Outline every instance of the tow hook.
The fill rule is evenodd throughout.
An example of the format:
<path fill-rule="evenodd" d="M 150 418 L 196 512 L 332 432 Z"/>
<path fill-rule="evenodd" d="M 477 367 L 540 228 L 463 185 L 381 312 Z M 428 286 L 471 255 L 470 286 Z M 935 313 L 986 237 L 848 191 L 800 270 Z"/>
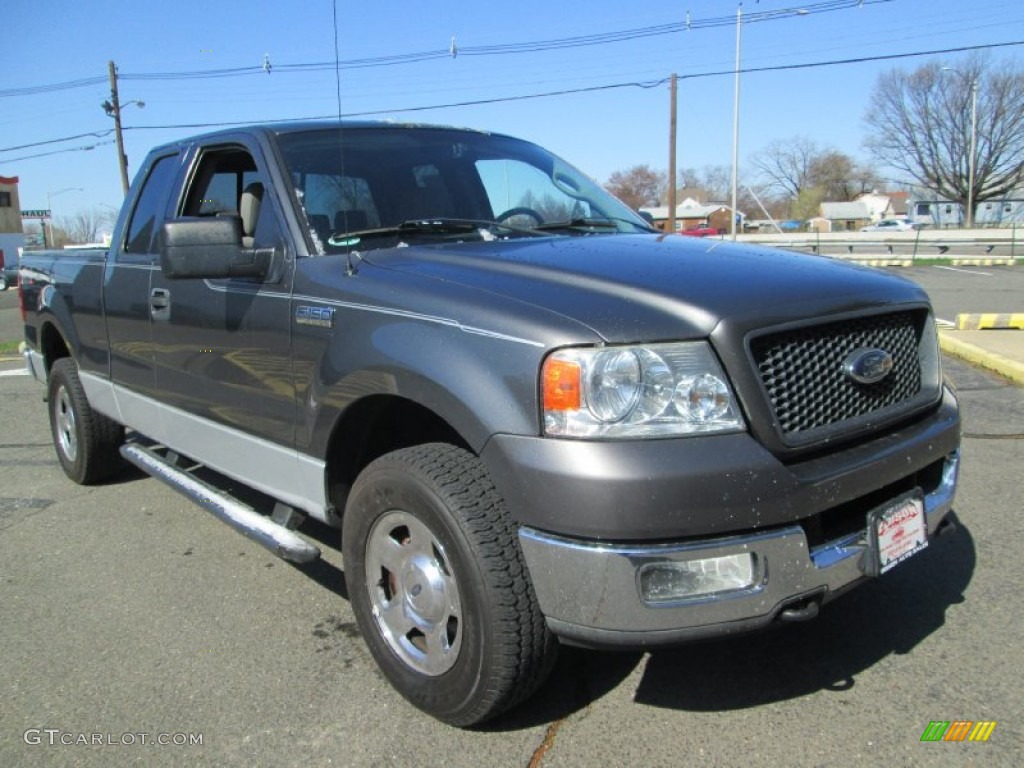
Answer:
<path fill-rule="evenodd" d="M 943 536 L 953 533 L 957 530 L 958 526 L 954 520 L 952 515 L 947 515 L 941 522 L 935 534 L 936 537 Z"/>
<path fill-rule="evenodd" d="M 777 617 L 780 622 L 791 623 L 810 621 L 818 616 L 823 593 L 818 592 L 811 595 L 807 595 L 795 598 L 784 604 Z"/>

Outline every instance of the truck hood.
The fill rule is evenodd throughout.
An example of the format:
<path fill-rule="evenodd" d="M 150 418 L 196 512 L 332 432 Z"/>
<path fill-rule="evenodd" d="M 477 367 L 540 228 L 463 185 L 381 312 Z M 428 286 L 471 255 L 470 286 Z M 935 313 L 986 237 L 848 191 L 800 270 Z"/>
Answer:
<path fill-rule="evenodd" d="M 371 252 L 364 258 L 378 266 L 467 286 L 554 311 L 586 325 L 608 342 L 663 341 L 707 337 L 724 318 L 735 327 L 768 326 L 806 317 L 831 315 L 885 305 L 927 302 L 926 293 L 911 282 L 872 269 L 843 264 L 827 258 L 776 249 L 666 235 L 593 235 L 437 245 L 417 245 Z"/>

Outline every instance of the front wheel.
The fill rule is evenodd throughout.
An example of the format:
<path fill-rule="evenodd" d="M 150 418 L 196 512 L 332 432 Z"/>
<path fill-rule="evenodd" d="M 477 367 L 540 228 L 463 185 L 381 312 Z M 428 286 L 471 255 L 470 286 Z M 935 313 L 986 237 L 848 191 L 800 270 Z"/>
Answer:
<path fill-rule="evenodd" d="M 71 358 L 61 358 L 54 363 L 49 374 L 48 405 L 53 441 L 59 461 L 66 475 L 78 484 L 92 484 L 106 478 L 123 465 L 118 450 L 124 435 L 123 427 L 91 408 L 79 378 L 76 363 Z"/>
<path fill-rule="evenodd" d="M 491 718 L 529 696 L 545 680 L 554 660 L 558 643 L 547 629 L 523 560 L 516 530 L 481 461 L 469 452 L 449 444 L 430 444 L 396 451 L 373 461 L 357 478 L 349 498 L 343 522 L 343 550 L 346 580 L 356 619 L 373 656 L 394 687 L 413 704 L 433 716 L 457 726 L 469 726 Z"/>

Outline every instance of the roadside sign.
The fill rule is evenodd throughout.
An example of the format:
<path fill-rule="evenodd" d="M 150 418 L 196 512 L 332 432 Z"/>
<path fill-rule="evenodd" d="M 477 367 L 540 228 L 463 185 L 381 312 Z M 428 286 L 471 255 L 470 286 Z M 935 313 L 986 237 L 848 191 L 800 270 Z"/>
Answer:
<path fill-rule="evenodd" d="M 21 218 L 51 218 L 51 211 L 46 209 L 37 209 L 35 210 L 23 210 L 20 212 Z"/>

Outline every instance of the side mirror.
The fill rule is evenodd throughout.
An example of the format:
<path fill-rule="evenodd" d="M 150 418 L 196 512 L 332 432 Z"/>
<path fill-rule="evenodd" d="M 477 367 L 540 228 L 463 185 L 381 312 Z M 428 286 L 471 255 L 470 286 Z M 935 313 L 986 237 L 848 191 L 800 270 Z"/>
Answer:
<path fill-rule="evenodd" d="M 242 243 L 241 219 L 237 215 L 207 218 L 182 218 L 165 222 L 161 230 L 159 251 L 162 271 L 168 279 L 252 277 L 264 278 L 269 270 L 274 250 L 258 250 L 243 248 Z"/>

